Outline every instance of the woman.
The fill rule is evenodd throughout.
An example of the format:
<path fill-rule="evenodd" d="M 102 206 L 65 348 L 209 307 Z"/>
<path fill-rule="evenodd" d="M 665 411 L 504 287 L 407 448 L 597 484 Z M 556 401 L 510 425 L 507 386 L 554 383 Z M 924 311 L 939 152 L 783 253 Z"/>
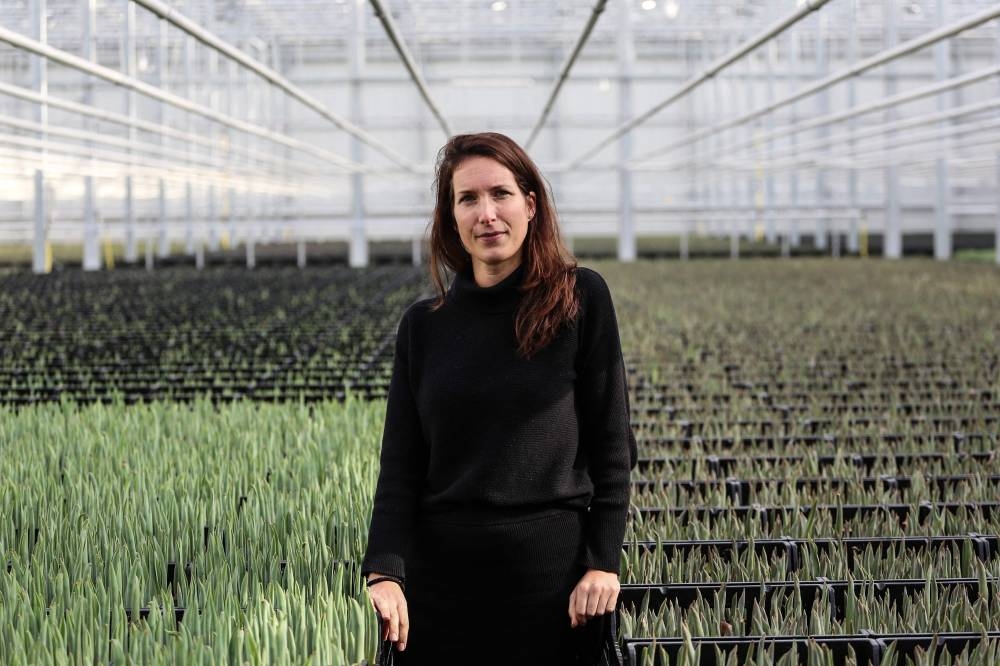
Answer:
<path fill-rule="evenodd" d="M 436 174 L 436 203 L 431 234 L 431 275 L 439 296 L 410 305 L 399 325 L 367 552 L 362 567 L 374 609 L 381 615 L 398 664 L 541 664 L 584 663 L 597 658 L 601 617 L 615 609 L 619 587 L 618 574 L 636 445 L 629 426 L 627 386 L 614 309 L 606 283 L 596 272 L 578 267 L 560 239 L 554 208 L 536 166 L 519 146 L 502 134 L 486 133 L 453 137 L 439 152 Z M 446 290 L 444 268 L 456 274 Z"/>

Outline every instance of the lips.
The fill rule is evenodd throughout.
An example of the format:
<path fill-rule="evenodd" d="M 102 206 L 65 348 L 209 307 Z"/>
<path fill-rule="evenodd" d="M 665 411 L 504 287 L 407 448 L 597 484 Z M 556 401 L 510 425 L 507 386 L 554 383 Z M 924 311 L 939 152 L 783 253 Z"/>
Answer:
<path fill-rule="evenodd" d="M 489 239 L 496 238 L 502 235 L 507 232 L 499 231 L 494 232 L 490 232 L 485 234 L 481 234 L 478 238 L 485 239 Z"/>

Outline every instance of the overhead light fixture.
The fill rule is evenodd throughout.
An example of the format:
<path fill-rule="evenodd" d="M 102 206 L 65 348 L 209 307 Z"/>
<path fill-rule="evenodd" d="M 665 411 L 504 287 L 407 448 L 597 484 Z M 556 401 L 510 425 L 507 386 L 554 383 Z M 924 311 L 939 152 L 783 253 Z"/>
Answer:
<path fill-rule="evenodd" d="M 598 84 L 598 90 L 603 93 L 609 92 L 611 88 L 611 84 L 608 78 L 602 78 Z"/>
<path fill-rule="evenodd" d="M 679 12 L 679 7 L 678 3 L 674 0 L 667 0 L 664 6 L 664 12 L 666 16 L 670 19 L 676 18 Z"/>
<path fill-rule="evenodd" d="M 491 10 L 497 12 L 505 11 L 508 6 L 507 2 L 501 0 L 497 0 L 492 2 L 490 6 Z"/>
<path fill-rule="evenodd" d="M 656 0 L 643 0 L 641 4 L 641 9 L 648 11 L 652 10 L 656 8 Z"/>

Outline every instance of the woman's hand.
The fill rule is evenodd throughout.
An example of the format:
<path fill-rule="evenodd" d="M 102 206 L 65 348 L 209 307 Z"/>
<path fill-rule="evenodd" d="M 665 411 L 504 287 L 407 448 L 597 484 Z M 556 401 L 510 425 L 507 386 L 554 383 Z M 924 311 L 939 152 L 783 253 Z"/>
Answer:
<path fill-rule="evenodd" d="M 391 580 L 385 580 L 368 587 L 369 597 L 375 611 L 383 620 L 383 629 L 381 640 L 391 640 L 396 646 L 399 651 L 404 651 L 407 642 L 409 625 L 407 605 L 403 592 L 399 584 Z M 380 577 L 379 573 L 369 573 L 368 580 Z"/>
<path fill-rule="evenodd" d="M 608 613 L 613 612 L 616 608 L 620 585 L 617 574 L 590 568 L 579 581 L 570 596 L 568 609 L 572 628 L 585 625 L 588 619 Z"/>

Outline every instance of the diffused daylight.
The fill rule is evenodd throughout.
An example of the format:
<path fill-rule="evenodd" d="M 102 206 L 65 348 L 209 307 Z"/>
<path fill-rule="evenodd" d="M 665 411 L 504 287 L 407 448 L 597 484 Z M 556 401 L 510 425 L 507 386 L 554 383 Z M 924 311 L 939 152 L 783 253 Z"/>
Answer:
<path fill-rule="evenodd" d="M 997 665 L 1000 655 L 1000 2 L 957 0 L 0 0 L 0 565 L 0 663 L 678 666 L 682 664 Z"/>

